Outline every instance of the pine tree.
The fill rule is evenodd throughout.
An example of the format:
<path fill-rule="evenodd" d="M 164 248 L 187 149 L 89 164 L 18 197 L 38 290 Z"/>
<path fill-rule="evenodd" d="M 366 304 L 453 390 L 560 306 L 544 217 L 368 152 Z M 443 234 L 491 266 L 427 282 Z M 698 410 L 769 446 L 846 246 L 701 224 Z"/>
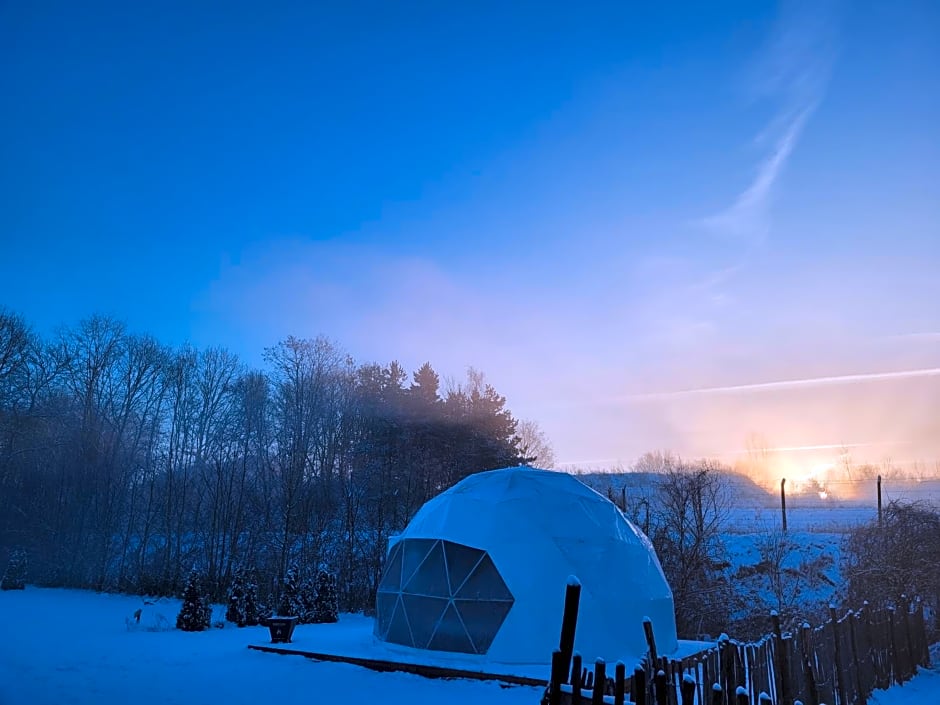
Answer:
<path fill-rule="evenodd" d="M 10 555 L 7 568 L 0 583 L 0 589 L 5 590 L 24 590 L 27 574 L 27 555 L 25 549 L 13 549 Z"/>
<path fill-rule="evenodd" d="M 283 580 L 280 600 L 278 604 L 277 613 L 280 616 L 291 616 L 302 617 L 304 612 L 301 598 L 300 583 L 298 572 L 295 566 L 291 565 L 288 569 Z"/>
<path fill-rule="evenodd" d="M 211 621 L 211 607 L 208 597 L 203 588 L 202 576 L 194 569 L 190 575 L 183 596 L 183 605 L 177 617 L 176 627 L 184 631 L 201 631 L 210 627 Z"/>
<path fill-rule="evenodd" d="M 316 597 L 314 605 L 314 612 L 312 622 L 317 623 L 332 623 L 338 621 L 338 601 L 335 576 L 322 569 L 318 574 L 316 588 Z"/>
<path fill-rule="evenodd" d="M 226 619 L 240 627 L 259 624 L 259 609 L 256 584 L 246 570 L 240 568 L 235 573 L 229 593 Z"/>

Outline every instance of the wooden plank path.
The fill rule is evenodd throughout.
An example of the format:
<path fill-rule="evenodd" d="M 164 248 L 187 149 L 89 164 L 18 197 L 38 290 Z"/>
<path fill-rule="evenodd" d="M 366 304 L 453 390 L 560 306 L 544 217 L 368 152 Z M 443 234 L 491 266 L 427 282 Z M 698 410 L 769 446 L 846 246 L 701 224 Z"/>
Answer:
<path fill-rule="evenodd" d="M 497 674 L 421 664 L 373 659 L 308 651 L 277 646 L 257 645 L 248 645 L 249 649 L 270 653 L 301 656 L 317 661 L 345 663 L 381 672 L 404 672 L 435 679 L 464 679 L 484 681 L 497 681 L 506 685 L 519 686 L 532 686 L 545 687 L 548 679 L 538 679 L 530 677 L 507 674 Z"/>

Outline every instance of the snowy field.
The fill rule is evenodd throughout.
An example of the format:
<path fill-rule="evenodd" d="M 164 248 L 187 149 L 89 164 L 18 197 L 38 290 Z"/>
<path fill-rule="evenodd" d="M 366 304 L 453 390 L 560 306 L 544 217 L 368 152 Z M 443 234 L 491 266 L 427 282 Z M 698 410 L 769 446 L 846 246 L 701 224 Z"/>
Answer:
<path fill-rule="evenodd" d="M 129 631 L 124 620 L 144 605 L 140 597 L 99 594 L 87 591 L 27 587 L 27 591 L 0 592 L 0 621 L 4 632 L 0 644 L 0 705 L 124 705 L 207 705 L 221 703 L 228 705 L 291 702 L 339 703 L 380 702 L 384 705 L 432 703 L 516 705 L 537 703 L 543 689 L 532 687 L 501 687 L 498 683 L 458 680 L 440 681 L 402 673 L 381 673 L 343 664 L 315 662 L 301 657 L 267 654 L 246 649 L 249 643 L 269 643 L 268 631 L 261 627 L 238 629 L 231 625 L 201 633 Z M 298 638 L 315 630 L 332 630 L 339 642 L 352 633 L 361 634 L 361 617 L 345 616 L 339 624 L 298 626 Z M 180 601 L 163 599 L 147 612 L 152 620 L 157 611 L 173 625 Z"/>
<path fill-rule="evenodd" d="M 169 631 L 129 631 L 124 619 L 144 604 L 140 597 L 99 594 L 86 591 L 27 587 L 25 592 L 0 592 L 0 622 L 5 626 L 0 645 L 0 705 L 124 705 L 206 705 L 218 703 L 229 705 L 286 702 L 416 704 L 451 704 L 536 705 L 543 691 L 536 687 L 503 687 L 496 683 L 459 680 L 433 680 L 401 673 L 381 673 L 343 664 L 315 662 L 301 657 L 266 654 L 246 649 L 248 643 L 268 643 L 267 630 L 261 627 L 238 629 L 231 625 L 200 633 Z M 933 649 L 934 669 L 924 671 L 905 686 L 874 693 L 871 705 L 900 705 L 904 703 L 940 703 L 940 647 Z M 321 643 L 328 640 L 354 650 L 362 639 L 364 618 L 345 614 L 338 625 L 302 625 L 296 634 L 299 642 Z M 146 610 L 144 622 L 161 614 L 172 623 L 179 606 L 178 600 L 164 599 Z"/>

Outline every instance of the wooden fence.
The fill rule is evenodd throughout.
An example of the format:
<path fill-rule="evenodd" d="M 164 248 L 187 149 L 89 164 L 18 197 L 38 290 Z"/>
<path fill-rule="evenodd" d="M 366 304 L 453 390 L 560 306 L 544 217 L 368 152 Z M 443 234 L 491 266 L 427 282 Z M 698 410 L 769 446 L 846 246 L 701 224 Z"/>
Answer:
<path fill-rule="evenodd" d="M 580 587 L 576 584 L 567 587 L 560 648 L 553 653 L 551 679 L 542 702 L 548 705 L 623 705 L 631 702 L 637 705 L 783 705 L 864 705 L 873 690 L 909 680 L 920 666 L 930 665 L 923 609 L 918 600 L 896 609 L 870 609 L 868 605 L 839 617 L 834 607 L 830 607 L 830 620 L 815 628 L 805 624 L 794 634 L 782 632 L 778 616 L 770 615 L 771 632 L 756 642 L 742 643 L 723 637 L 714 647 L 679 660 L 658 656 L 651 623 L 644 624 L 650 651 L 629 675 L 624 664 L 618 663 L 610 675 L 603 660 L 596 661 L 591 671 L 573 651 Z"/>

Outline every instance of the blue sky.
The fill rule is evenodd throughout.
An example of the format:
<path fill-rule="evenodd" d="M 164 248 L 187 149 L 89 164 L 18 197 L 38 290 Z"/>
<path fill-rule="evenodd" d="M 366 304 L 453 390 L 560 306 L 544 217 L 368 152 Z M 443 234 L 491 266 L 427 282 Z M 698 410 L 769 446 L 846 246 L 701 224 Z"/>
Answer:
<path fill-rule="evenodd" d="M 651 9 L 616 2 L 575 8 L 570 3 L 373 4 L 139 4 L 9 3 L 0 8 L 0 244 L 0 303 L 24 315 L 44 334 L 96 312 L 113 314 L 167 342 L 228 346 L 251 362 L 285 334 L 332 336 L 360 360 L 399 360 L 413 368 L 428 358 L 444 376 L 460 377 L 469 364 L 484 370 L 518 415 L 538 420 L 553 441 L 560 462 L 625 463 L 646 449 L 670 447 L 686 454 L 731 454 L 755 431 L 781 446 L 851 443 L 869 458 L 939 458 L 940 346 L 940 6 L 914 0 L 903 3 L 674 3 Z M 748 387 L 798 379 L 796 387 Z"/>

